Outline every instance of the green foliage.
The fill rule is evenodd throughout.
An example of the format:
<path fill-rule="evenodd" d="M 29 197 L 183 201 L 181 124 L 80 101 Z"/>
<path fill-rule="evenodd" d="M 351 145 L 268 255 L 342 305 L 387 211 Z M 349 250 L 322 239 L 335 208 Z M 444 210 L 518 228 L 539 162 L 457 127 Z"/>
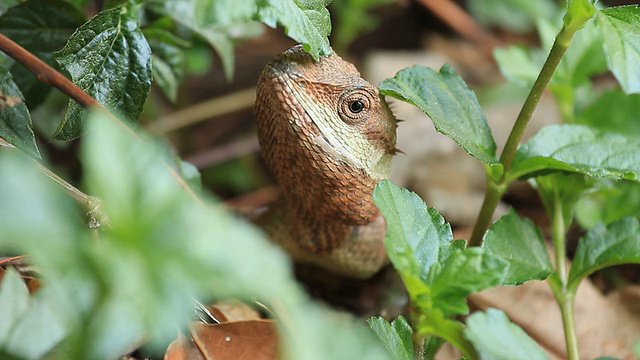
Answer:
<path fill-rule="evenodd" d="M 604 132 L 611 132 L 630 137 L 640 137 L 640 115 L 637 110 L 640 106 L 640 94 L 635 94 L 627 95 L 619 88 L 615 88 L 610 90 L 605 91 L 582 110 L 576 122 Z"/>
<path fill-rule="evenodd" d="M 590 0 L 568 1 L 560 32 L 547 20 L 538 20 L 538 25 L 544 48 L 552 48 L 549 53 L 516 47 L 496 51 L 496 57 L 506 77 L 533 86 L 498 163 L 491 134 L 474 94 L 446 67 L 438 73 L 430 69 L 415 67 L 405 69 L 381 84 L 382 92 L 416 105 L 431 117 L 437 129 L 454 140 L 471 155 L 487 165 L 487 194 L 473 234 L 484 235 L 482 248 L 453 248 L 448 232 L 437 232 L 444 220 L 414 197 L 383 182 L 378 185 L 373 197 L 388 223 L 387 247 L 390 258 L 407 286 L 415 313 L 413 319 L 414 337 L 435 335 L 453 343 L 467 356 L 482 358 L 547 358 L 543 351 L 502 313 L 494 311 L 474 314 L 468 318 L 466 330 L 447 316 L 465 313 L 466 303 L 459 296 L 498 284 L 516 285 L 529 280 L 550 277 L 549 283 L 559 302 L 565 323 L 568 357 L 576 360 L 578 352 L 572 322 L 573 300 L 578 283 L 588 274 L 605 266 L 636 261 L 638 221 L 619 218 L 629 213 L 634 214 L 634 206 L 618 211 L 608 211 L 607 225 L 598 225 L 580 242 L 578 257 L 570 276 L 566 267 L 565 233 L 574 216 L 576 206 L 595 183 L 594 178 L 619 181 L 640 179 L 640 144 L 632 133 L 634 114 L 633 98 L 624 98 L 618 90 L 599 96 L 591 87 L 593 75 L 626 66 L 628 74 L 617 76 L 623 87 L 628 87 L 638 73 L 627 64 L 635 64 L 635 39 L 640 32 L 636 23 L 636 6 L 598 10 Z M 538 229 L 512 212 L 497 221 L 485 232 L 486 225 L 507 185 L 518 178 L 533 178 L 551 219 L 556 265 L 552 265 Z M 546 127 L 519 148 L 517 144 L 542 92 L 548 86 L 553 91 L 565 120 L 599 125 L 600 131 L 584 125 L 554 125 Z M 602 19 L 617 18 L 615 31 L 605 28 Z M 608 125 L 608 113 L 617 111 L 619 106 L 621 111 L 615 123 Z M 620 196 L 632 194 L 635 184 L 628 184 Z M 482 271 L 499 264 L 503 267 L 489 275 Z M 615 57 L 622 64 L 613 64 L 611 57 Z M 596 214 L 589 222 L 601 221 Z M 598 23 L 589 22 L 594 17 L 598 17 Z M 612 46 L 621 48 L 614 54 Z"/>
<path fill-rule="evenodd" d="M 570 171 L 594 177 L 602 177 L 617 180 L 626 179 L 640 181 L 640 142 L 620 135 L 608 133 L 602 133 L 582 125 L 551 125 L 544 128 L 520 148 L 516 154 L 510 176 L 513 178 L 533 176 L 541 172 L 558 171 Z"/>
<path fill-rule="evenodd" d="M 589 231 L 580 241 L 574 258 L 569 277 L 569 287 L 575 290 L 579 284 L 581 280 L 595 271 L 613 265 L 629 263 L 640 263 L 640 225 L 637 218 L 627 217 L 606 226 L 601 224 Z"/>
<path fill-rule="evenodd" d="M 30 296 L 23 281 L 15 270 L 10 269 L 6 273 L 0 286 L 0 314 L 3 320 L 0 330 L 0 356 L 10 359 L 14 356 L 24 359 L 39 359 L 44 357 L 68 335 L 68 330 L 73 319 L 69 315 L 69 309 L 64 306 L 71 306 L 63 294 L 59 290 L 52 287 L 41 289 L 34 295 Z"/>
<path fill-rule="evenodd" d="M 596 8 L 594 4 L 596 0 L 567 0 L 567 9 L 563 19 L 564 27 L 573 31 L 581 29 L 586 23 L 589 20 L 596 14 Z M 558 40 L 564 40 L 560 36 Z"/>
<path fill-rule="evenodd" d="M 451 138 L 470 154 L 487 165 L 495 166 L 497 174 L 501 173 L 500 166 L 496 157 L 496 145 L 483 113 L 474 92 L 470 90 L 460 76 L 449 66 L 444 65 L 439 72 L 420 66 L 416 66 L 399 71 L 395 77 L 385 80 L 380 84 L 380 88 L 383 93 L 411 103 L 417 106 L 431 118 L 437 130 Z"/>
<path fill-rule="evenodd" d="M 72 358 L 113 358 L 146 336 L 154 348 L 165 345 L 192 310 L 192 298 L 257 297 L 273 309 L 277 316 L 287 317 L 281 325 L 284 336 L 292 332 L 298 335 L 284 346 L 288 358 L 302 358 L 310 350 L 320 359 L 365 357 L 379 359 L 384 358 L 369 333 L 363 333 L 343 318 L 332 316 L 310 304 L 296 284 L 285 256 L 251 226 L 227 213 L 220 204 L 206 200 L 201 203 L 194 201 L 169 172 L 164 149 L 143 135 L 141 140 L 102 114 L 92 119 L 91 129 L 83 143 L 81 158 L 86 171 L 84 182 L 92 193 L 100 196 L 110 216 L 110 229 L 97 233 L 81 225 L 79 210 L 59 188 L 35 171 L 28 160 L 18 154 L 2 154 L 0 167 L 11 175 L 0 178 L 0 195 L 4 198 L 0 208 L 0 246 L 30 254 L 45 276 L 41 307 L 53 307 L 50 313 L 66 321 L 35 325 L 43 329 L 61 328 L 40 338 L 43 344 L 49 344 L 48 351 L 64 337 L 75 340 L 56 348 L 57 356 Z M 12 354 L 21 354 L 21 339 L 12 336 L 0 345 Z M 19 320 L 25 330 L 34 328 L 33 315 L 42 320 L 43 311 L 30 311 L 29 320 Z"/>
<path fill-rule="evenodd" d="M 470 10 L 476 19 L 485 24 L 504 27 L 512 31 L 519 32 L 525 32 L 530 30 L 537 19 L 544 19 L 551 18 L 557 10 L 557 5 L 551 0 L 540 0 L 536 1 L 522 0 L 471 0 L 467 2 Z"/>
<path fill-rule="evenodd" d="M 331 3 L 331 10 L 334 16 L 335 24 L 335 28 L 332 36 L 334 49 L 339 53 L 344 53 L 350 44 L 360 33 L 372 30 L 377 27 L 379 21 L 377 17 L 369 13 L 369 10 L 382 5 L 391 3 L 397 0 L 343 0 L 341 1 L 335 1 Z"/>
<path fill-rule="evenodd" d="M 123 116 L 130 121 L 137 121 L 141 113 L 151 85 L 151 52 L 148 43 L 139 28 L 136 17 L 122 8 L 114 8 L 100 13 L 79 28 L 71 37 L 63 49 L 55 54 L 55 58 L 69 73 L 74 82 L 108 109 Z M 70 99 L 67 114 L 54 135 L 56 140 L 70 140 L 81 135 L 87 111 L 79 104 Z"/>
<path fill-rule="evenodd" d="M 305 49 L 316 59 L 321 55 L 330 53 L 330 46 L 327 38 L 331 30 L 329 13 L 326 7 L 330 1 L 322 0 L 303 1 L 295 0 L 268 0 L 264 1 L 254 0 L 203 0 L 199 1 L 185 0 L 150 0 L 148 4 L 149 8 L 174 20 L 203 38 L 214 48 L 220 57 L 227 78 L 231 79 L 234 68 L 233 44 L 236 40 L 255 35 L 261 30 L 255 24 L 255 19 L 273 28 L 279 25 L 283 26 L 286 34 L 293 39 L 302 43 Z"/>
<path fill-rule="evenodd" d="M 483 312 L 481 311 L 476 312 L 467 318 L 467 329 L 464 330 L 464 335 L 473 343 L 477 350 L 479 355 L 479 359 L 506 360 L 541 360 L 550 359 L 547 355 L 518 325 L 511 323 L 505 313 L 497 309 L 491 308 Z"/>
<path fill-rule="evenodd" d="M 332 0 L 317 0 L 313 1 L 295 0 L 270 0 L 263 4 L 259 1 L 258 17 L 264 23 L 274 28 L 278 25 L 282 25 L 285 29 L 285 33 L 290 37 L 302 43 L 305 50 L 311 54 L 315 60 L 321 55 L 331 53 L 330 45 L 327 37 L 331 31 L 331 25 L 329 13 L 326 7 Z"/>
<path fill-rule="evenodd" d="M 30 0 L 8 8 L 0 17 L 0 31 L 52 66 L 62 65 L 75 83 L 109 109 L 132 122 L 136 122 L 142 111 L 150 86 L 152 78 L 169 99 L 174 101 L 186 67 L 185 50 L 193 44 L 186 28 L 212 45 L 220 56 L 227 78 L 231 78 L 233 71 L 233 42 L 260 34 L 261 27 L 257 20 L 272 26 L 283 25 L 287 34 L 300 42 L 315 57 L 331 52 L 327 38 L 331 27 L 325 0 L 299 2 L 288 0 L 271 0 L 267 1 L 245 0 L 241 2 L 224 0 L 116 1 L 108 3 L 109 9 L 101 12 L 84 24 L 85 16 L 78 8 L 82 1 L 70 2 L 59 0 Z M 31 110 L 43 101 L 50 89 L 49 85 L 37 80 L 34 74 L 7 58 L 0 58 L 0 63 L 8 67 Z M 34 154 L 38 153 L 30 131 L 28 117 L 23 114 L 21 122 L 13 120 L 3 122 L 0 135 L 15 145 Z M 58 125 L 53 137 L 58 140 L 68 140 L 81 136 L 87 113 L 74 101 L 70 99 L 66 117 Z M 157 19 L 151 24 L 144 23 L 148 18 Z M 15 124 L 22 124 L 20 130 Z"/>
<path fill-rule="evenodd" d="M 387 222 L 388 232 L 385 241 L 389 257 L 407 286 L 414 310 L 421 313 L 414 318 L 414 327 L 418 329 L 421 335 L 434 335 L 453 342 L 459 340 L 461 327 L 447 316 L 469 313 L 465 298 L 468 294 L 497 285 L 516 284 L 535 279 L 543 279 L 551 273 L 552 269 L 539 232 L 531 223 L 521 219 L 513 212 L 497 221 L 487 235 L 487 243 L 481 248 L 473 247 L 465 248 L 464 242 L 453 241 L 450 227 L 435 210 L 426 206 L 418 196 L 387 181 L 382 181 L 376 187 L 373 199 Z M 384 333 L 397 344 L 399 334 L 394 335 L 387 329 Z M 380 334 L 380 329 L 391 325 L 381 325 L 380 320 L 375 320 L 376 332 Z M 459 344 L 463 348 L 469 345 Z"/>
<path fill-rule="evenodd" d="M 230 1 L 205 0 L 201 1 L 181 0 L 150 0 L 147 5 L 153 11 L 168 17 L 204 39 L 214 48 L 220 57 L 226 77 L 231 79 L 234 69 L 233 40 L 242 37 L 248 32 L 255 33 L 251 28 L 255 25 L 251 18 L 255 10 L 255 0 L 244 0 L 240 2 L 234 2 L 234 6 L 229 6 Z M 232 33 L 239 33 L 239 35 L 232 35 Z M 228 9 L 236 9 L 231 11 Z"/>
<path fill-rule="evenodd" d="M 544 279 L 554 271 L 540 231 L 530 220 L 522 218 L 511 208 L 509 213 L 496 221 L 486 232 L 482 246 L 486 252 L 506 260 L 508 264 L 508 269 L 500 282 L 504 285 L 518 285 L 533 279 Z"/>
<path fill-rule="evenodd" d="M 149 43 L 152 54 L 152 63 L 153 79 L 160 90 L 174 103 L 177 99 L 178 88 L 183 79 L 186 66 L 186 57 L 185 50 L 190 44 L 184 40 L 174 35 L 167 30 L 157 27 L 149 27 L 143 30 L 143 33 Z"/>
<path fill-rule="evenodd" d="M 533 87 L 503 154 L 498 156 L 494 139 L 474 93 L 448 64 L 438 72 L 424 67 L 406 68 L 380 85 L 383 93 L 414 104 L 431 117 L 436 127 L 486 166 L 488 195 L 478 220 L 483 246 L 468 246 L 464 240 L 454 240 L 449 223 L 416 195 L 385 180 L 377 185 L 373 199 L 387 222 L 386 251 L 408 289 L 412 309 L 410 322 L 401 317 L 390 323 L 379 317 L 368 319 L 374 334 L 340 315 L 312 304 L 294 279 L 287 258 L 250 225 L 228 213 L 220 203 L 201 193 L 199 173 L 192 165 L 171 157 L 165 146 L 105 114 L 92 115 L 70 99 L 68 112 L 54 137 L 70 140 L 89 128 L 81 147 L 82 181 L 88 192 L 101 198 L 109 220 L 109 229 L 91 230 L 83 222 L 83 209 L 36 169 L 32 159 L 18 152 L 0 151 L 0 249 L 29 255 L 42 273 L 42 289 L 30 296 L 15 270 L 9 269 L 0 285 L 0 356 L 28 358 L 114 358 L 144 339 L 153 348 L 162 348 L 185 322 L 192 308 L 192 299 L 257 298 L 273 310 L 281 334 L 283 358 L 386 359 L 383 345 L 395 359 L 412 359 L 417 353 L 414 343 L 423 345 L 422 357 L 429 360 L 445 339 L 460 349 L 468 359 L 547 359 L 541 349 L 500 311 L 492 309 L 470 315 L 465 324 L 457 318 L 470 312 L 465 298 L 472 293 L 498 285 L 514 285 L 547 278 L 565 319 L 572 318 L 572 301 L 579 282 L 598 268 L 625 263 L 640 263 L 639 215 L 640 143 L 637 134 L 637 96 L 626 96 L 619 88 L 599 93 L 592 88 L 592 76 L 611 69 L 626 93 L 638 91 L 638 7 L 628 6 L 598 10 L 590 0 L 568 0 L 562 24 L 554 25 L 551 3 L 510 0 L 506 5 L 521 9 L 514 19 L 524 24 L 538 12 L 546 18 L 536 21 L 544 51 L 513 47 L 495 52 L 505 76 Z M 331 51 L 327 39 L 331 26 L 326 0 L 189 0 L 109 1 L 88 23 L 77 7 L 86 1 L 31 0 L 0 8 L 0 31 L 52 65 L 54 57 L 68 72 L 72 80 L 105 106 L 132 122 L 138 121 L 153 79 L 170 100 L 175 100 L 186 68 L 185 53 L 206 42 L 217 50 L 228 79 L 233 74 L 233 44 L 260 32 L 259 21 L 273 27 L 280 26 L 316 58 Z M 4 96 L 27 100 L 0 110 L 0 136 L 32 156 L 38 155 L 29 113 L 49 91 L 6 56 L 1 58 L 0 79 Z M 539 229 L 512 210 L 489 227 L 490 217 L 507 185 L 518 178 L 533 178 L 551 220 L 556 262 L 552 265 Z M 558 101 L 564 119 L 577 124 L 547 126 L 517 150 L 522 132 L 547 84 Z M 335 4 L 344 15 L 345 34 L 352 34 L 368 24 L 365 9 L 387 0 L 366 3 L 356 0 Z M 565 232 L 576 214 L 591 230 L 580 240 L 572 268 L 566 269 Z M 471 6 L 497 18 L 502 16 L 495 1 L 470 1 Z M 577 359 L 577 344 L 572 339 L 573 324 L 566 323 L 568 358 Z"/>
<path fill-rule="evenodd" d="M 390 323 L 381 317 L 372 317 L 366 321 L 376 334 L 389 353 L 393 355 L 394 359 L 401 360 L 413 360 L 413 348 L 412 329 L 404 317 L 400 316 Z"/>
<path fill-rule="evenodd" d="M 606 60 L 602 46 L 602 37 L 600 32 L 593 22 L 588 22 L 585 26 L 573 39 L 572 46 L 567 49 L 552 77 L 549 88 L 555 96 L 561 111 L 562 118 L 568 122 L 572 122 L 581 104 L 579 99 L 584 98 L 584 93 L 590 91 L 593 76 L 604 72 L 607 68 Z M 513 81 L 521 85 L 530 87 L 536 79 L 543 65 L 548 52 L 552 45 L 557 29 L 553 22 L 546 19 L 538 19 L 536 24 L 543 46 L 538 49 L 531 49 L 516 45 L 494 50 L 494 55 L 502 73 L 508 80 Z"/>
<path fill-rule="evenodd" d="M 1 96 L 5 97 L 9 96 L 15 99 L 16 104 L 0 110 L 0 131 L 1 137 L 21 150 L 35 157 L 41 157 L 36 145 L 35 138 L 32 128 L 30 115 L 26 105 L 23 100 L 23 96 L 8 70 L 0 65 L 0 84 L 3 84 Z"/>
<path fill-rule="evenodd" d="M 51 66 L 58 66 L 53 58 L 53 53 L 61 49 L 65 44 L 69 37 L 86 19 L 85 15 L 74 6 L 63 0 L 28 0 L 8 9 L 0 18 L 0 32 L 25 48 Z M 12 63 L 10 70 L 26 101 L 32 109 L 44 101 L 51 89 L 50 85 L 38 80 L 35 75 L 20 64 Z"/>
<path fill-rule="evenodd" d="M 591 182 L 588 186 L 588 191 L 578 201 L 576 205 L 576 219 L 583 228 L 587 229 L 591 229 L 599 223 L 609 224 L 617 220 L 627 216 L 640 216 L 640 184 L 633 182 L 616 182 L 604 179 L 598 179 Z"/>
<path fill-rule="evenodd" d="M 607 56 L 607 62 L 609 67 L 620 83 L 626 93 L 636 93 L 640 92 L 640 75 L 637 70 L 640 60 L 640 33 L 638 30 L 640 27 L 640 9 L 635 5 L 608 8 L 598 12 L 597 19 L 597 23 L 605 38 L 604 46 Z"/>

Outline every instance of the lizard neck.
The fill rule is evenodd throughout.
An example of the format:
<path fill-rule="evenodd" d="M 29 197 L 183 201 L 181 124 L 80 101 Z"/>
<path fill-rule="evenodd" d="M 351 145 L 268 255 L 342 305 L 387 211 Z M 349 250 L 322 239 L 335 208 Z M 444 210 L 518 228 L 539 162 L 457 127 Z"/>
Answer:
<path fill-rule="evenodd" d="M 333 253 L 349 239 L 355 226 L 362 226 L 375 222 L 385 224 L 372 200 L 373 189 L 378 181 L 389 176 L 391 159 L 396 150 L 396 121 L 378 90 L 360 77 L 355 67 L 334 54 L 322 57 L 317 63 L 298 45 L 280 55 L 265 68 L 258 83 L 255 109 L 262 155 L 266 164 L 282 189 L 284 198 L 279 203 L 284 209 L 276 220 L 289 227 L 286 231 L 279 226 L 274 227 L 278 233 L 270 234 L 280 240 L 286 232 L 289 253 L 292 246 L 312 254 Z M 375 247 L 379 248 L 385 233 L 383 229 Z"/>

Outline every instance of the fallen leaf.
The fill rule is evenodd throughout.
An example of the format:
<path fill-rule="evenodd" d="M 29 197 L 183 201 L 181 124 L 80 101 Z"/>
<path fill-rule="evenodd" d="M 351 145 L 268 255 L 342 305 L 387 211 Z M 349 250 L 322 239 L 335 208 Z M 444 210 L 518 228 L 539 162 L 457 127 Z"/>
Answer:
<path fill-rule="evenodd" d="M 206 360 L 269 360 L 276 359 L 278 354 L 278 340 L 274 320 L 247 320 L 220 324 L 192 323 L 189 328 L 195 343 L 203 354 Z"/>

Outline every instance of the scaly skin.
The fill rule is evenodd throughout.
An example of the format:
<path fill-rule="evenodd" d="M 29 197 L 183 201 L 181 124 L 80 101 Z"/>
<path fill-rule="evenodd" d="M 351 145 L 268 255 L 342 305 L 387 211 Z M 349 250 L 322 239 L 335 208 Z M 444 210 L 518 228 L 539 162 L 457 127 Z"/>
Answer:
<path fill-rule="evenodd" d="M 339 274 L 359 278 L 369 278 L 388 262 L 383 242 L 387 226 L 372 201 L 373 188 L 378 181 L 389 177 L 391 159 L 396 150 L 396 120 L 377 88 L 362 79 L 355 67 L 335 54 L 324 56 L 317 62 L 298 45 L 284 52 L 267 65 L 259 80 L 255 107 L 262 156 L 283 191 L 283 198 L 255 221 L 265 229 L 273 241 L 279 244 L 298 262 L 313 264 Z"/>

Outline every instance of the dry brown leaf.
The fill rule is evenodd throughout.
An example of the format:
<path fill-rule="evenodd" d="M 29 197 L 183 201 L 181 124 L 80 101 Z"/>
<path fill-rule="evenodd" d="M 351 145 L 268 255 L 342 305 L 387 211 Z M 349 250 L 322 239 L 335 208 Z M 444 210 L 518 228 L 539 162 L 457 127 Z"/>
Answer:
<path fill-rule="evenodd" d="M 205 360 L 271 360 L 277 358 L 278 350 L 278 340 L 274 321 L 270 320 L 249 320 L 220 324 L 214 324 L 192 323 L 190 326 L 190 332 L 196 344 L 204 355 Z"/>
<path fill-rule="evenodd" d="M 609 356 L 627 360 L 635 359 L 632 348 L 640 333 L 640 313 L 636 312 L 617 292 L 604 297 L 587 279 L 579 287 L 575 301 L 575 318 L 580 358 L 589 359 L 601 356 Z M 549 287 L 545 282 L 532 281 L 516 287 L 499 287 L 483 291 L 469 297 L 471 303 L 480 309 L 495 307 L 504 310 L 512 321 L 518 324 L 535 340 L 542 346 L 553 359 L 566 359 L 564 334 L 561 317 L 556 301 Z"/>
<path fill-rule="evenodd" d="M 178 338 L 171 343 L 167 349 L 165 353 L 164 360 L 206 360 L 198 348 L 195 344 L 191 339 L 187 339 L 182 333 L 178 333 Z"/>
<path fill-rule="evenodd" d="M 194 322 L 190 324 L 189 329 L 190 335 L 188 339 L 179 333 L 178 339 L 171 343 L 165 354 L 165 360 L 269 360 L 277 358 L 278 340 L 274 321 L 261 319 L 260 313 L 248 305 L 237 300 L 228 300 L 205 307 L 220 324 L 207 324 L 200 322 Z"/>
<path fill-rule="evenodd" d="M 221 322 L 232 322 L 246 320 L 252 320 L 261 319 L 262 317 L 260 313 L 252 307 L 241 301 L 233 299 L 217 302 L 211 306 L 208 306 L 209 310 L 216 316 L 221 315 Z"/>

